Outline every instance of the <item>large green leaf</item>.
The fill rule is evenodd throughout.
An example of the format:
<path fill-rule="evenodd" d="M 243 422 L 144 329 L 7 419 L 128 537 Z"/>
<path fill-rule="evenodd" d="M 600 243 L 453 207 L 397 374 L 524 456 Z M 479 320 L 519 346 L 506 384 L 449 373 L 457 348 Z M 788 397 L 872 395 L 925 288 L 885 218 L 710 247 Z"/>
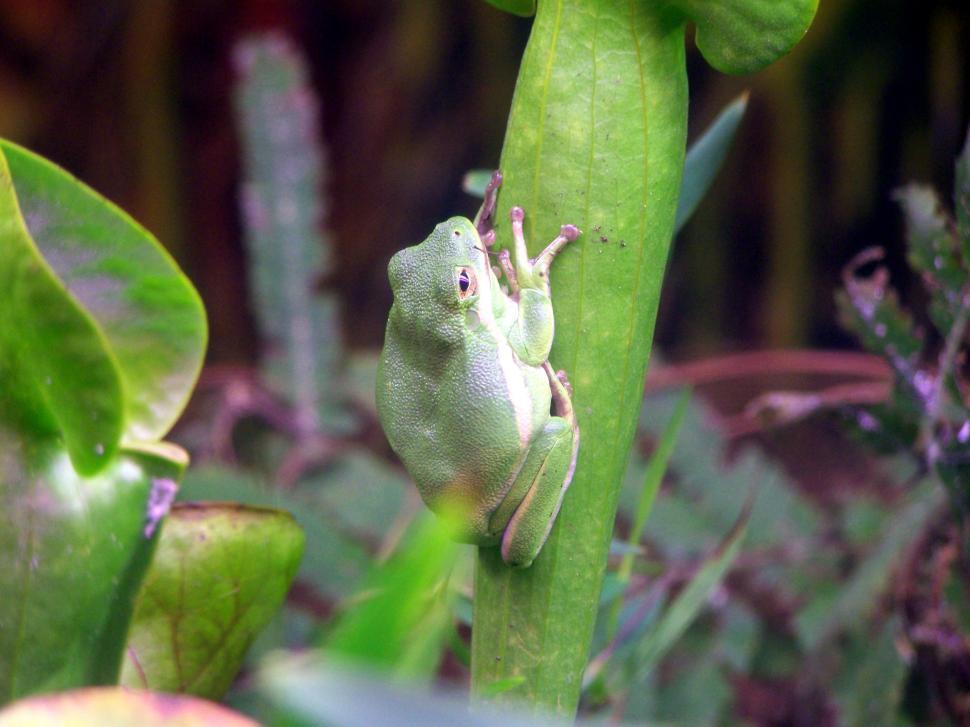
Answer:
<path fill-rule="evenodd" d="M 292 513 L 306 537 L 306 547 L 297 578 L 315 588 L 325 598 L 337 599 L 349 596 L 357 586 L 360 579 L 370 566 L 371 558 L 365 547 L 332 521 L 340 514 L 323 509 L 329 502 L 320 502 L 301 490 L 285 490 L 273 487 L 246 473 L 224 467 L 192 467 L 186 475 L 179 491 L 179 499 L 183 501 L 202 500 L 229 500 L 257 506 L 285 509 Z M 357 482 L 326 481 L 326 489 L 336 486 L 340 489 L 351 489 Z M 343 470 L 343 462 L 339 459 L 333 463 L 333 470 Z M 324 483 L 318 479 L 316 483 L 324 488 Z"/>
<path fill-rule="evenodd" d="M 133 219 L 61 169 L 31 152 L 6 141 L 0 141 L 0 147 L 9 167 L 9 176 L 2 186 L 9 193 L 11 182 L 36 253 L 43 259 L 44 273 L 54 272 L 74 303 L 83 308 L 98 333 L 86 332 L 86 338 L 98 337 L 116 366 L 123 394 L 122 431 L 126 441 L 153 441 L 166 433 L 185 405 L 201 366 L 206 340 L 205 312 L 195 290 L 156 240 Z M 87 365 L 78 355 L 94 345 L 86 341 L 75 347 L 72 339 L 65 340 L 61 317 L 45 322 L 42 306 L 48 302 L 54 310 L 66 310 L 68 303 L 51 301 L 51 295 L 31 288 L 18 302 L 31 309 L 17 335 L 27 335 L 33 350 L 32 364 L 43 354 L 66 359 L 56 370 L 34 369 L 35 378 L 51 377 L 50 387 L 63 389 L 51 402 L 55 417 L 81 407 L 85 397 L 93 397 L 94 382 L 65 380 L 70 364 L 79 371 Z M 8 206 L 1 210 L 6 225 L 12 225 Z M 116 405 L 100 407 L 116 418 Z M 104 441 L 101 448 L 108 450 L 112 443 Z"/>
<path fill-rule="evenodd" d="M 818 0 L 670 0 L 671 4 L 680 8 L 697 26 L 696 43 L 707 61 L 716 68 L 726 73 L 749 73 L 759 70 L 788 52 L 805 34 L 817 10 Z"/>
<path fill-rule="evenodd" d="M 557 331 L 550 361 L 570 376 L 581 437 L 577 469 L 557 521 L 542 552 L 529 570 L 512 571 L 492 548 L 479 551 L 473 636 L 473 693 L 484 696 L 492 684 L 524 676 L 523 687 L 503 693 L 567 715 L 573 714 L 590 642 L 622 474 L 633 437 L 676 209 L 684 161 L 687 97 L 684 34 L 688 18 L 699 24 L 698 41 L 706 56 L 720 68 L 733 71 L 754 70 L 784 52 L 803 34 L 815 11 L 815 0 L 677 0 L 670 2 L 603 0 L 541 0 L 520 70 L 500 165 L 506 180 L 499 194 L 497 240 L 505 248 L 511 239 L 508 211 L 513 205 L 524 207 L 529 248 L 535 254 L 568 222 L 585 232 L 558 257 L 551 272 Z"/>
<path fill-rule="evenodd" d="M 187 459 L 182 451 L 168 444 L 123 449 L 104 471 L 92 477 L 79 476 L 65 453 L 57 448 L 31 445 L 0 428 L 0 560 L 4 565 L 0 572 L 0 703 L 34 692 L 58 690 L 86 684 L 112 684 L 117 678 L 132 606 L 153 551 L 158 520 L 166 512 Z M 29 451 L 29 461 L 19 456 Z"/>
<path fill-rule="evenodd" d="M 650 3 L 609 0 L 544 0 L 540 3 L 517 83 L 501 164 L 505 179 L 499 198 L 497 233 L 502 247 L 511 240 L 508 212 L 512 205 L 524 207 L 530 252 L 536 253 L 568 222 L 580 227 L 585 234 L 556 258 L 551 281 L 557 331 L 550 362 L 566 371 L 572 384 L 581 437 L 578 465 L 557 522 L 541 554 L 528 570 L 511 570 L 493 548 L 480 550 L 476 579 L 473 636 L 473 692 L 483 696 L 493 683 L 525 676 L 523 686 L 500 694 L 571 714 L 578 698 L 581 673 L 586 661 L 614 517 L 618 487 L 634 432 L 665 262 L 672 232 L 684 158 L 687 95 L 682 26 L 677 16 Z"/>
<path fill-rule="evenodd" d="M 0 702 L 33 692 L 116 681 L 133 602 L 153 551 L 157 526 L 171 502 L 188 458 L 179 448 L 154 441 L 166 431 L 185 403 L 201 364 L 206 324 L 198 295 L 157 242 L 126 215 L 59 168 L 16 145 L 0 140 L 0 287 L 8 293 L 0 310 L 0 563 Z"/>
<path fill-rule="evenodd" d="M 84 689 L 23 700 L 0 712 L 0 727 L 258 727 L 257 722 L 216 704 L 189 697 L 133 691 L 115 687 L 101 687 Z"/>
<path fill-rule="evenodd" d="M 215 699 L 223 696 L 239 669 L 248 646 L 281 605 L 300 562 L 304 544 L 303 534 L 288 512 L 223 503 L 181 503 L 175 506 L 164 524 L 159 547 L 138 598 L 131 627 L 121 681 L 122 685 L 168 692 L 186 693 Z"/>
<path fill-rule="evenodd" d="M 37 249 L 25 226 L 5 155 L 0 152 L 0 287 L 7 292 L 4 305 L 0 307 L 0 416 L 0 420 L 31 442 L 42 442 L 60 436 L 77 469 L 89 475 L 103 467 L 116 452 L 123 426 L 124 391 L 115 361 L 94 320 L 69 293 Z"/>

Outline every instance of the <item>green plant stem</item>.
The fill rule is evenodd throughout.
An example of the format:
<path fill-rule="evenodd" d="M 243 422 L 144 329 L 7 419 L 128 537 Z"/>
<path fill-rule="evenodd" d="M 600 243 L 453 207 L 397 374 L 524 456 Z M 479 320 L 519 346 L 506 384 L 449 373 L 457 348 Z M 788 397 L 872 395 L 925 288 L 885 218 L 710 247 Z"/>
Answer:
<path fill-rule="evenodd" d="M 569 375 L 582 436 L 577 470 L 561 512 L 542 553 L 529 569 L 513 570 L 504 565 L 496 549 L 481 549 L 477 563 L 472 654 L 472 688 L 475 698 L 485 698 L 496 681 L 519 685 L 492 698 L 526 700 L 535 708 L 572 716 L 578 702 L 613 525 L 621 476 L 635 431 L 665 264 L 674 221 L 685 149 L 687 94 L 682 18 L 653 3 L 623 0 L 541 0 L 520 72 L 501 161 L 505 179 L 498 207 L 498 241 L 504 248 L 511 237 L 506 213 L 513 204 L 524 207 L 530 251 L 536 252 L 554 237 L 562 223 L 578 224 L 585 234 L 556 260 L 551 277 L 558 333 L 550 361 Z"/>

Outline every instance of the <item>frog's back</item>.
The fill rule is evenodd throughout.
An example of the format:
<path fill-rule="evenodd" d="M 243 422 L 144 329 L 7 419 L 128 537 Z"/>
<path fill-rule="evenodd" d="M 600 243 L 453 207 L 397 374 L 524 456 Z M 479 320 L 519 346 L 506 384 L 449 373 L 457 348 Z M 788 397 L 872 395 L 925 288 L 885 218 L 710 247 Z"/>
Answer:
<path fill-rule="evenodd" d="M 460 335 L 416 345 L 407 339 L 408 332 L 392 311 L 378 375 L 378 406 L 387 437 L 418 486 L 426 503 L 436 511 L 451 504 L 465 509 L 473 531 L 466 534 L 470 539 L 484 543 L 494 540 L 488 531 L 488 519 L 503 499 L 534 434 L 548 418 L 550 400 L 545 374 L 541 368 L 522 364 L 501 336 L 495 337 L 485 330 L 476 335 Z"/>

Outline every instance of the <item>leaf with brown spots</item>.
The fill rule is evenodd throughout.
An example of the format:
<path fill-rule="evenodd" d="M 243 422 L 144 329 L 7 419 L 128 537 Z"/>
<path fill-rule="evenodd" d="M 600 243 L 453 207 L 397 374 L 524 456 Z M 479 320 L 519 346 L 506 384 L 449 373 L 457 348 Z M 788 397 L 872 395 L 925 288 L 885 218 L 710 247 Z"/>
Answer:
<path fill-rule="evenodd" d="M 239 669 L 249 645 L 281 605 L 301 560 L 305 537 L 288 512 L 226 503 L 178 503 L 173 509 L 163 527 L 157 553 L 136 604 L 121 681 L 126 686 L 218 698 L 225 693 Z"/>

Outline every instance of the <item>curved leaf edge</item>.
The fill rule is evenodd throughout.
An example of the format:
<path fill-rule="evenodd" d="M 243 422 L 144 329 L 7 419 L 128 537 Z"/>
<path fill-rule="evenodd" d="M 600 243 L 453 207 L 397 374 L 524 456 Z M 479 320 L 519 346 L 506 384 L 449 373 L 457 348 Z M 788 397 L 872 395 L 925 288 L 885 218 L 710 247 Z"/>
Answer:
<path fill-rule="evenodd" d="M 67 170 L 33 151 L 7 139 L 0 138 L 0 154 L 5 155 L 9 150 L 19 155 L 72 183 L 80 194 L 114 215 L 123 223 L 129 226 L 155 249 L 182 284 L 201 323 L 199 347 L 200 355 L 192 367 L 191 375 L 187 377 L 184 390 L 177 398 L 180 403 L 172 407 L 168 417 L 161 420 L 152 428 L 154 437 L 160 439 L 167 434 L 187 405 L 203 368 L 208 341 L 208 328 L 206 312 L 202 299 L 192 283 L 172 256 L 153 234 L 127 212 L 109 199 L 105 197 Z M 44 261 L 45 265 L 58 283 L 95 324 L 107 350 L 111 351 L 110 343 L 101 323 L 65 287 L 51 267 Z M 125 370 L 111 353 L 124 386 L 129 383 Z M 43 261 L 43 256 L 30 234 L 21 214 L 21 224 L 33 244 L 39 259 Z M 130 418 L 125 418 L 122 436 L 127 442 L 125 434 L 131 426 Z M 150 437 L 140 437 L 131 441 L 145 440 Z M 16 185 L 12 184 L 16 196 Z M 129 410 L 126 404 L 125 413 Z"/>
<path fill-rule="evenodd" d="M 761 70 L 789 53 L 806 34 L 817 12 L 819 0 L 776 0 L 774 7 L 783 9 L 785 5 L 791 6 L 791 18 L 784 18 L 784 25 L 776 27 L 764 27 L 752 22 L 752 27 L 744 28 L 738 34 L 738 27 L 730 28 L 727 23 L 717 26 L 715 18 L 718 7 L 727 4 L 756 5 L 752 0 L 719 0 L 713 3 L 708 0 L 670 0 L 670 4 L 680 12 L 686 20 L 696 25 L 695 44 L 707 62 L 718 71 L 732 75 L 750 74 Z M 738 11 L 736 20 L 742 22 L 753 19 Z M 722 10 L 723 15 L 731 15 L 732 9 Z"/>
<path fill-rule="evenodd" d="M 105 363 L 105 367 L 110 369 L 116 384 L 116 392 L 90 392 L 92 410 L 97 411 L 98 420 L 109 424 L 96 430 L 75 424 L 69 415 L 76 407 L 57 400 L 58 389 L 43 385 L 53 379 L 48 358 L 29 344 L 23 349 L 29 364 L 19 373 L 31 381 L 59 428 L 72 463 L 80 475 L 94 475 L 104 469 L 117 453 L 122 438 L 125 385 L 118 363 L 101 328 L 93 317 L 68 290 L 41 253 L 27 228 L 7 162 L 2 140 L 0 140 L 0 193 L 6 197 L 0 204 L 8 206 L 11 218 L 3 223 L 4 231 L 17 237 L 22 246 L 20 265 L 26 262 L 31 269 L 8 271 L 14 283 L 12 312 L 15 324 L 33 330 L 23 319 L 30 316 L 29 305 L 25 311 L 18 294 L 20 274 L 34 275 L 47 294 L 58 297 L 65 307 L 60 313 L 74 319 L 74 323 L 87 334 Z M 118 400 L 109 412 L 94 404 L 95 399 L 103 403 L 106 396 Z"/>

